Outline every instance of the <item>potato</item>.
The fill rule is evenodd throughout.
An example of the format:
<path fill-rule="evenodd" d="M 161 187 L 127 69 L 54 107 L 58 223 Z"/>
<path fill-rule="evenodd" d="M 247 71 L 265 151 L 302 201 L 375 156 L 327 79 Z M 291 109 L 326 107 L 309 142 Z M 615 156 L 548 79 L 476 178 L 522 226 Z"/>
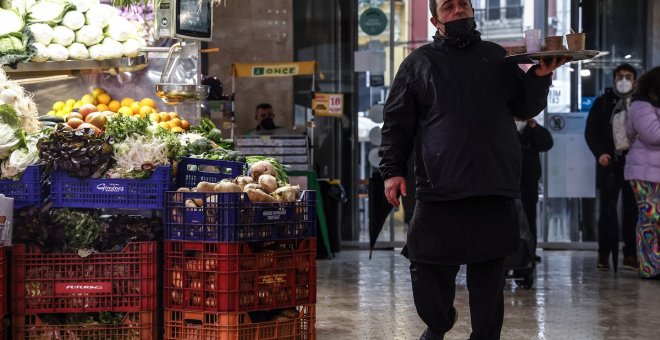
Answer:
<path fill-rule="evenodd" d="M 213 192 L 216 184 L 203 181 L 201 182 L 199 182 L 197 186 L 197 192 Z"/>
<path fill-rule="evenodd" d="M 251 202 L 261 203 L 265 203 L 276 202 L 275 198 L 258 189 L 244 189 L 247 194 Z"/>
<path fill-rule="evenodd" d="M 182 187 L 178 189 L 177 188 L 177 192 L 190 192 L 192 191 L 188 188 L 186 187 Z"/>
<path fill-rule="evenodd" d="M 273 176 L 268 174 L 264 174 L 259 177 L 258 180 L 259 185 L 261 186 L 263 191 L 269 194 L 277 190 L 278 186 L 276 178 Z"/>
<path fill-rule="evenodd" d="M 214 188 L 214 192 L 221 192 L 226 193 L 239 192 L 239 193 L 243 191 L 242 187 L 229 181 L 224 181 L 224 180 L 216 184 Z"/>
<path fill-rule="evenodd" d="M 255 190 L 260 190 L 262 189 L 260 185 L 255 183 L 249 183 L 251 184 L 247 184 L 243 189 L 243 192 L 247 192 L 248 189 Z"/>
<path fill-rule="evenodd" d="M 247 184 L 254 183 L 254 182 L 253 178 L 249 176 L 240 176 L 234 179 L 234 183 L 241 187 L 241 190 L 243 190 Z"/>
<path fill-rule="evenodd" d="M 185 202 L 185 207 L 188 208 L 197 208 L 198 206 L 193 200 L 189 199 L 188 198 Z"/>
<path fill-rule="evenodd" d="M 272 176 L 276 176 L 276 172 L 275 169 L 271 163 L 267 161 L 258 161 L 253 164 L 250 168 L 250 173 L 253 179 L 258 180 L 260 176 L 265 175 L 263 174 L 268 174 Z"/>
<path fill-rule="evenodd" d="M 279 188 L 272 193 L 271 195 L 275 198 L 280 202 L 295 202 L 296 200 L 296 190 L 292 187 L 287 185 Z"/>

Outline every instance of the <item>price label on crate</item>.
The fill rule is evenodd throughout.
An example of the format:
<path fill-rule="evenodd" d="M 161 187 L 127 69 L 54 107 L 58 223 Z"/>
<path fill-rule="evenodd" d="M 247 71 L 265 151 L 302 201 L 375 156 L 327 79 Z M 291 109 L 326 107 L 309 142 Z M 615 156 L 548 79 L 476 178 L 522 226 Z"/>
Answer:
<path fill-rule="evenodd" d="M 315 93 L 314 98 L 312 102 L 312 106 L 315 115 L 321 116 L 336 117 L 340 118 L 343 114 L 344 95 L 339 93 Z"/>

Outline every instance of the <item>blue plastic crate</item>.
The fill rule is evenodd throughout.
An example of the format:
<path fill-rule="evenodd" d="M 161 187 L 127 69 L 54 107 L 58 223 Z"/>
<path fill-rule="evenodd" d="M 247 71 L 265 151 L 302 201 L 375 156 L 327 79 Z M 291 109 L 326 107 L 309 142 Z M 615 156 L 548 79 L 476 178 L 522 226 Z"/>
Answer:
<path fill-rule="evenodd" d="M 306 238 L 315 237 L 316 233 L 316 191 L 303 191 L 301 197 L 297 202 L 285 203 L 252 203 L 246 193 L 207 193 L 185 192 L 168 192 L 166 200 L 165 225 L 165 239 L 174 240 L 228 242 L 263 241 Z M 195 199 L 199 204 L 193 207 Z"/>
<path fill-rule="evenodd" d="M 105 208 L 128 209 L 140 209 L 163 210 L 165 193 L 170 189 L 170 176 L 171 166 L 158 166 L 150 179 L 117 179 L 101 178 L 97 179 L 89 178 L 82 179 L 71 177 L 64 171 L 57 171 L 53 174 L 51 184 L 51 198 L 54 208 Z"/>
<path fill-rule="evenodd" d="M 177 166 L 177 187 L 196 187 L 198 183 L 203 181 L 207 182 L 216 183 L 223 179 L 232 178 L 243 175 L 243 170 L 246 163 L 220 160 L 211 160 L 191 158 L 186 157 L 181 159 Z"/>
<path fill-rule="evenodd" d="M 5 196 L 14 198 L 14 208 L 17 209 L 24 207 L 39 206 L 48 198 L 49 192 L 49 177 L 43 173 L 42 168 L 38 165 L 30 165 L 25 171 L 19 180 L 0 180 L 0 194 L 4 194 Z"/>

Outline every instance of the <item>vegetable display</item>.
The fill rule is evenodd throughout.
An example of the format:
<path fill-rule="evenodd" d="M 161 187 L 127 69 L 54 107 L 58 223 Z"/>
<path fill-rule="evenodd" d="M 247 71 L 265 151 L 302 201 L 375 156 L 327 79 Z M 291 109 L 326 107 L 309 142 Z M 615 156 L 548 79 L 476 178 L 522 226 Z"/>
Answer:
<path fill-rule="evenodd" d="M 45 167 L 45 171 L 65 170 L 71 177 L 86 178 L 99 178 L 110 168 L 113 160 L 112 155 L 112 148 L 108 139 L 96 136 L 96 132 L 92 128 L 87 128 L 79 130 L 70 130 L 63 126 L 59 126 L 58 128 L 45 138 L 41 139 L 38 144 L 40 152 L 41 162 Z"/>

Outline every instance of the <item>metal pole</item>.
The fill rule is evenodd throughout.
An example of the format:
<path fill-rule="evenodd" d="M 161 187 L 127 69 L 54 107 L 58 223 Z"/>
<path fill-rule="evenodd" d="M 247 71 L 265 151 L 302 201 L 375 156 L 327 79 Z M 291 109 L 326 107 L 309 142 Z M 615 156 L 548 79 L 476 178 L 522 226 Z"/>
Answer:
<path fill-rule="evenodd" d="M 390 0 L 390 21 L 389 19 L 390 30 L 389 48 L 390 50 L 389 63 L 389 67 L 390 85 L 393 81 L 394 77 L 394 48 L 395 32 L 394 28 L 395 18 L 395 0 Z"/>
<path fill-rule="evenodd" d="M 549 187 L 548 182 L 548 169 L 549 157 L 547 151 L 543 156 L 543 163 L 544 167 L 543 176 L 543 199 L 542 210 L 543 242 L 548 242 L 548 236 L 549 232 L 548 229 L 549 225 L 548 220 L 549 216 L 548 207 L 548 191 Z M 543 15 L 544 20 L 543 27 L 543 31 L 546 35 L 548 31 L 548 20 L 547 16 L 549 5 L 549 0 L 544 0 L 544 13 L 547 15 Z M 547 106 L 544 112 L 544 126 L 548 126 L 549 120 Z M 538 240 L 538 234 L 537 237 Z"/>

